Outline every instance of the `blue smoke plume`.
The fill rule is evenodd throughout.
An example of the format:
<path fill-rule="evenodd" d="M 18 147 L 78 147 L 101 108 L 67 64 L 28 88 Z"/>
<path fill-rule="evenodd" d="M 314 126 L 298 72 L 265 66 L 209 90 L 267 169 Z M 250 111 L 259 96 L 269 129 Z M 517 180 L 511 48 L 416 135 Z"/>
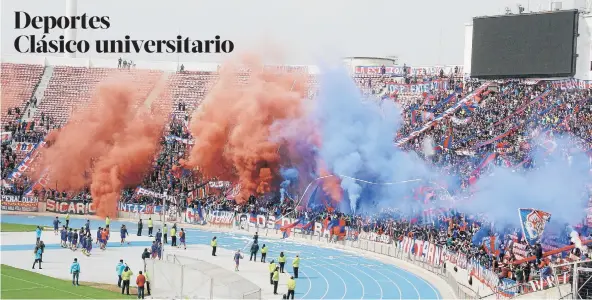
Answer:
<path fill-rule="evenodd" d="M 412 179 L 432 177 L 432 173 L 415 153 L 408 153 L 398 150 L 394 144 L 394 139 L 401 123 L 401 111 L 392 101 L 379 102 L 375 99 L 365 99 L 347 72 L 341 68 L 322 68 L 319 78 L 319 91 L 312 114 L 321 134 L 322 144 L 318 152 L 319 157 L 325 162 L 333 174 L 349 176 L 342 177 L 341 186 L 345 192 L 352 210 L 374 210 L 386 202 L 392 206 L 394 201 L 402 199 L 404 194 L 409 191 L 409 185 L 380 185 L 364 183 L 348 177 L 357 178 L 372 182 L 395 182 Z"/>
<path fill-rule="evenodd" d="M 591 182 L 588 158 L 582 151 L 569 150 L 573 144 L 566 138 L 555 139 L 557 146 L 553 152 L 535 150 L 532 154 L 535 168 L 528 170 L 516 170 L 512 168 L 495 167 L 491 175 L 480 178 L 476 185 L 477 191 L 472 200 L 461 208 L 466 212 L 472 213 L 487 212 L 488 219 L 493 220 L 500 225 L 509 224 L 519 226 L 518 208 L 530 208 L 539 209 L 551 213 L 552 223 L 561 224 L 569 223 L 573 224 L 582 220 L 586 215 L 587 197 L 586 185 Z M 539 146 L 534 149 L 541 149 Z"/>

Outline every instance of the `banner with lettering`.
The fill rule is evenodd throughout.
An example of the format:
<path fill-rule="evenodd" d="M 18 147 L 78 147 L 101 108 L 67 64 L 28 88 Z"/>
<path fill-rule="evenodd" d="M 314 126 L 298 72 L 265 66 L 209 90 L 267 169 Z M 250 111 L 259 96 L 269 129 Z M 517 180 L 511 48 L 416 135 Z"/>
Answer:
<path fill-rule="evenodd" d="M 441 246 L 425 241 L 408 237 L 404 237 L 402 241 L 399 244 L 399 248 L 405 253 L 413 255 L 415 259 L 429 264 L 433 266 L 439 266 L 443 264 L 445 260 L 446 254 L 445 248 Z"/>
<path fill-rule="evenodd" d="M 520 222 L 525 240 L 531 245 L 533 245 L 540 240 L 544 231 L 546 225 L 550 220 L 551 214 L 543 211 L 530 208 L 531 209 L 519 209 L 519 214 Z"/>
<path fill-rule="evenodd" d="M 567 79 L 562 80 L 552 81 L 551 83 L 554 88 L 561 89 L 591 89 L 592 87 L 592 80 Z"/>
<path fill-rule="evenodd" d="M 4 144 L 12 141 L 12 132 L 1 132 L 1 142 Z"/>
<path fill-rule="evenodd" d="M 393 77 L 403 77 L 405 73 L 405 66 L 356 66 L 354 69 L 354 73 L 357 75 L 383 75 L 382 69 L 384 68 L 384 74 Z M 433 66 L 431 67 L 406 67 L 407 69 L 408 75 L 423 76 L 435 76 L 439 75 L 442 70 L 445 75 L 453 74 L 456 70 L 461 75 L 463 71 L 463 66 Z"/>
<path fill-rule="evenodd" d="M 75 201 L 63 201 L 50 199 L 46 199 L 46 211 L 54 213 L 63 214 L 89 215 L 95 215 L 96 211 L 96 207 L 93 202 Z"/>
<path fill-rule="evenodd" d="M 1 209 L 5 211 L 11 211 L 34 212 L 38 212 L 38 202 L 37 198 L 33 197 L 21 197 L 13 195 L 1 195 Z"/>
<path fill-rule="evenodd" d="M 32 165 L 35 160 L 39 155 L 39 148 L 43 146 L 46 142 L 41 142 L 34 146 L 32 151 L 30 151 L 14 170 L 8 176 L 6 180 L 13 181 L 23 176 L 25 172 L 29 171 Z"/>
<path fill-rule="evenodd" d="M 147 196 L 173 202 L 177 202 L 178 201 L 177 197 L 171 195 L 167 195 L 162 193 L 155 192 L 141 187 L 137 187 L 134 194 L 134 197 L 139 196 Z"/>
<path fill-rule="evenodd" d="M 154 205 L 139 204 L 133 203 L 127 203 L 119 202 L 118 206 L 118 210 L 122 212 L 126 212 L 142 214 L 162 214 L 164 210 L 162 206 L 158 205 L 154 206 Z"/>
<path fill-rule="evenodd" d="M 234 220 L 235 214 L 234 212 L 230 211 L 223 211 L 213 210 L 215 211 L 210 211 L 207 215 L 206 220 L 208 223 L 220 225 L 232 225 Z"/>
<path fill-rule="evenodd" d="M 184 222 L 190 224 L 196 224 L 203 225 L 206 223 L 206 219 L 203 214 L 203 209 L 202 211 L 201 207 L 196 208 L 198 209 L 190 207 L 186 209 L 184 217 Z"/>
<path fill-rule="evenodd" d="M 436 90 L 449 90 L 449 84 L 448 80 L 433 80 L 435 81 L 425 82 L 427 83 L 407 84 L 391 83 L 387 84 L 388 91 L 391 93 L 419 93 L 430 92 Z"/>

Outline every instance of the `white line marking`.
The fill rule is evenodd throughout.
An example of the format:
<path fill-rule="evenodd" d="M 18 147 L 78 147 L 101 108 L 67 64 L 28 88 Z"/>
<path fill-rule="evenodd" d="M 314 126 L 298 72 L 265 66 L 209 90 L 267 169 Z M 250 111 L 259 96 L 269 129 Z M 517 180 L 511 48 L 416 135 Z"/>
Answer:
<path fill-rule="evenodd" d="M 52 289 L 58 291 L 64 292 L 69 294 L 89 299 L 93 299 L 93 298 L 86 296 L 78 294 L 60 289 L 55 288 L 41 284 L 37 283 L 32 281 L 26 280 L 8 275 L 4 274 L 0 274 L 2 276 L 3 276 L 17 280 L 29 283 L 34 284 L 41 287 Z"/>
<path fill-rule="evenodd" d="M 318 265 L 321 267 L 336 275 L 341 281 L 344 287 L 344 292 L 343 296 L 339 299 L 345 299 L 347 292 L 347 284 L 346 286 L 345 282 L 341 276 L 332 270 L 326 267 L 326 264 L 325 266 L 321 265 Z M 324 297 L 320 298 L 323 299 Z M 327 290 L 328 292 L 328 289 Z"/>
<path fill-rule="evenodd" d="M 362 289 L 362 297 L 359 299 L 364 299 L 365 289 L 364 285 L 363 284 L 359 278 L 350 272 L 345 269 L 340 267 L 336 265 L 333 266 L 337 268 L 338 268 L 349 274 L 356 280 L 357 280 L 360 285 Z"/>
<path fill-rule="evenodd" d="M 308 295 L 312 288 L 312 282 L 307 274 L 303 270 L 302 274 L 305 275 L 309 283 L 309 287 L 307 291 L 301 298 L 305 298 Z"/>
<path fill-rule="evenodd" d="M 10 289 L 3 289 L 0 291 L 4 292 L 19 291 L 28 290 L 37 289 L 40 287 L 29 287 L 31 288 L 26 288 Z"/>

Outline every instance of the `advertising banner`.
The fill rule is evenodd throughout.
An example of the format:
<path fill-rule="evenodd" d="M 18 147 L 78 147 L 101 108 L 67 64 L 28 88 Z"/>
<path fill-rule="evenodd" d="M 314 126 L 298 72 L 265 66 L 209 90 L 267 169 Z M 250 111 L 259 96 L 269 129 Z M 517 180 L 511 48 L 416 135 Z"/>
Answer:
<path fill-rule="evenodd" d="M 365 232 L 361 231 L 358 237 L 360 239 L 389 244 L 393 241 L 392 240 L 391 237 L 385 234 L 378 234 L 374 232 Z"/>
<path fill-rule="evenodd" d="M 162 214 L 163 211 L 162 206 L 158 205 L 157 206 L 141 204 L 129 203 L 125 203 L 119 202 L 118 206 L 118 210 L 122 212 L 136 213 L 141 214 Z"/>
<path fill-rule="evenodd" d="M 85 203 L 82 201 L 62 201 L 50 199 L 46 199 L 46 211 L 61 214 L 65 214 L 90 215 L 94 215 L 96 212 L 96 206 L 92 203 Z"/>
<path fill-rule="evenodd" d="M 33 197 L 21 197 L 13 195 L 1 195 L 1 206 L 2 210 L 9 211 L 35 212 L 39 211 L 38 210 L 38 200 Z"/>

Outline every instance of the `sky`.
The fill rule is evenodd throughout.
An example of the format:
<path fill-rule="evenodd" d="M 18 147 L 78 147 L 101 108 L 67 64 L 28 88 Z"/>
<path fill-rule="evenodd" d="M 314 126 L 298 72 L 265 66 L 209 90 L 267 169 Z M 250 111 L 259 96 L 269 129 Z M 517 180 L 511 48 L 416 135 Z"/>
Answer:
<path fill-rule="evenodd" d="M 77 14 L 110 16 L 111 26 L 108 30 L 78 30 L 76 38 L 85 40 L 122 39 L 128 34 L 134 39 L 174 39 L 178 34 L 196 40 L 212 39 L 217 34 L 223 39 L 234 41 L 235 53 L 247 52 L 280 54 L 285 63 L 296 64 L 313 64 L 320 59 L 356 56 L 398 56 L 401 63 L 418 66 L 463 64 L 464 46 L 464 27 L 476 16 L 497 15 L 505 13 L 505 6 L 517 11 L 517 4 L 522 4 L 528 12 L 549 9 L 549 0 L 378 0 L 290 0 L 286 1 L 270 0 L 169 0 L 165 1 L 147 0 L 112 0 L 90 1 L 78 1 Z M 0 55 L 21 55 L 14 48 L 14 41 L 17 36 L 35 34 L 41 37 L 42 31 L 33 29 L 15 29 L 15 11 L 25 11 L 31 15 L 46 16 L 61 16 L 66 14 L 65 0 L 1 0 L 0 5 Z M 228 59 L 228 54 L 135 54 L 126 54 L 124 58 L 133 60 L 168 61 L 218 62 Z M 119 58 L 120 54 L 101 54 L 89 52 L 76 57 Z M 585 0 L 564 0 L 563 9 L 585 5 Z M 56 29 L 47 36 L 55 40 L 64 31 Z"/>

